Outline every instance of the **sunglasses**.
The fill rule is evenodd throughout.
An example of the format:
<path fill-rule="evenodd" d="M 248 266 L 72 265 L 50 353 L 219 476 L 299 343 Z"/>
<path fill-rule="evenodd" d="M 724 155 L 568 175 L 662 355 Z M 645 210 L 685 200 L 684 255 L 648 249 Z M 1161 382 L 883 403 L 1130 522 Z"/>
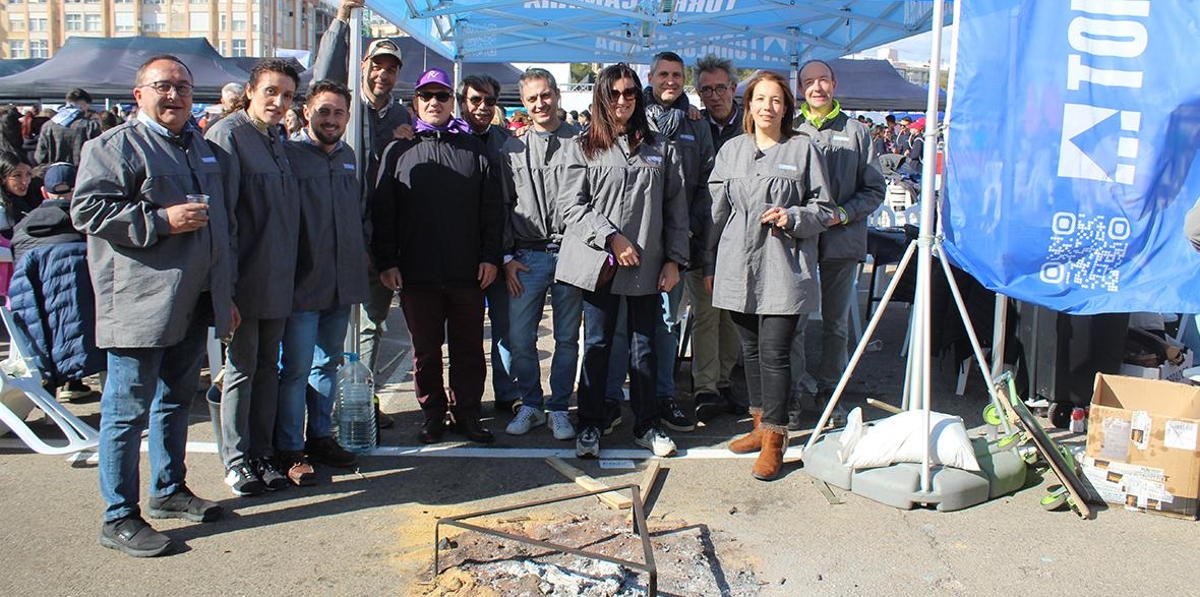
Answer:
<path fill-rule="evenodd" d="M 640 92 L 637 88 L 631 87 L 623 90 L 609 89 L 609 100 L 615 102 L 619 98 L 623 97 L 626 101 L 635 101 Z"/>
<path fill-rule="evenodd" d="M 435 99 L 439 102 L 445 103 L 449 101 L 451 97 L 451 93 L 448 91 L 440 91 L 436 92 L 426 91 L 417 91 L 416 94 L 420 99 L 427 102 Z"/>
<path fill-rule="evenodd" d="M 481 104 L 485 104 L 490 107 L 497 105 L 497 98 L 493 96 L 483 95 L 479 96 L 467 97 L 467 102 L 473 105 L 477 106 Z"/>

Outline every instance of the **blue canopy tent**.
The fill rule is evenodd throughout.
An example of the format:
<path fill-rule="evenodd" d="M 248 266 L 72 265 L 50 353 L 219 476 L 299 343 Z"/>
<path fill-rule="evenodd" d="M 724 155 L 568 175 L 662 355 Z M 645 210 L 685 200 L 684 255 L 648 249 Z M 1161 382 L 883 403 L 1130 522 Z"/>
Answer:
<path fill-rule="evenodd" d="M 743 68 L 792 68 L 810 58 L 835 58 L 931 30 L 934 2 L 818 0 L 800 2 L 772 0 L 574 0 L 552 1 L 479 0 L 378 0 L 368 3 L 370 8 L 446 58 L 462 62 L 646 62 L 657 52 L 671 50 L 689 59 L 711 53 L 730 58 Z"/>

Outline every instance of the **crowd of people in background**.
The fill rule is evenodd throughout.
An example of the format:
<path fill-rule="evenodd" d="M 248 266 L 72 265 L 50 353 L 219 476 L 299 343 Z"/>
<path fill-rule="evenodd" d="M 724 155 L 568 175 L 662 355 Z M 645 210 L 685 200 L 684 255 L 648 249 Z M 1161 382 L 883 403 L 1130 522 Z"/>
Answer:
<path fill-rule="evenodd" d="M 803 64 L 797 90 L 773 72 L 758 73 L 741 87 L 732 62 L 709 55 L 690 66 L 673 51 L 655 55 L 645 82 L 625 63 L 600 71 L 588 110 L 566 112 L 554 75 L 532 67 L 519 78 L 520 109 L 506 119 L 497 80 L 468 72 L 457 85 L 436 67 L 421 74 L 407 103 L 392 94 L 404 59 L 391 39 L 373 40 L 361 60 L 349 60 L 349 18 L 357 0 L 344 0 L 314 59 L 312 86 L 302 90 L 296 68 L 281 59 L 261 59 L 245 81 L 225 85 L 219 107 L 194 117 L 192 72 L 175 56 L 152 57 L 136 72 L 133 112 L 93 112 L 87 91 L 73 90 L 58 111 L 0 110 L 0 247 L 19 243 L 27 253 L 0 274 L 5 283 L 15 266 L 20 293 L 43 286 L 72 294 L 67 313 L 51 315 L 13 295 L 24 320 L 73 318 L 75 338 L 35 338 L 51 348 L 66 341 L 91 349 L 67 367 L 48 359 L 52 382 L 71 398 L 85 375 L 108 369 L 101 401 L 100 486 L 106 505 L 100 543 L 135 556 L 159 556 L 173 545 L 141 517 L 138 463 L 143 430 L 149 430 L 151 469 L 148 516 L 206 522 L 221 516 L 221 505 L 197 496 L 186 486 L 184 460 L 189 410 L 210 325 L 225 344 L 224 365 L 208 392 L 225 482 L 237 497 L 316 483 L 313 464 L 351 468 L 358 460 L 331 436 L 333 388 L 352 309 L 361 309 L 361 359 L 374 371 L 389 310 L 397 296 L 412 338 L 414 391 L 424 417 L 417 440 L 437 444 L 449 433 L 480 444 L 496 439 L 483 422 L 483 389 L 490 374 L 496 415 L 510 435 L 525 435 L 543 424 L 556 441 L 574 440 L 578 458 L 598 458 L 603 437 L 620 427 L 628 399 L 634 443 L 663 458 L 677 453 L 668 431 L 686 433 L 717 417 L 751 415 L 751 429 L 728 446 L 736 453 L 759 452 L 751 473 L 764 481 L 778 477 L 790 430 L 798 429 L 803 397 L 823 407 L 846 364 L 852 278 L 866 251 L 866 219 L 884 200 L 879 155 L 897 154 L 919 173 L 924 121 L 851 118 L 837 104 L 837 76 L 825 61 Z M 682 302 L 692 304 L 693 395 L 680 397 L 674 385 Z M 805 315 L 819 308 L 824 313 L 816 395 L 803 394 Z M 547 298 L 552 306 L 553 354 L 545 392 L 536 343 Z M 364 108 L 362 157 L 342 140 L 355 102 Z M 703 106 L 692 106 L 683 90 L 689 66 Z M 735 395 L 731 379 L 740 362 L 749 396 Z M 349 77 L 362 77 L 360 97 L 350 97 Z M 443 344 L 449 344 L 449 380 L 444 379 Z M 24 262 L 67 266 L 30 270 Z M 484 345 L 484 318 L 490 323 L 490 348 Z"/>

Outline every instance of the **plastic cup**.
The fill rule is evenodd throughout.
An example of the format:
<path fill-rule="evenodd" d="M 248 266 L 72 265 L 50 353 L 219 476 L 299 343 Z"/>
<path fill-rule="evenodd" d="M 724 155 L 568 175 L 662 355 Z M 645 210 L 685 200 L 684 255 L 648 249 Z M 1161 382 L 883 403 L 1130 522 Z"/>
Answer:
<path fill-rule="evenodd" d="M 186 197 L 187 201 L 191 203 L 201 203 L 209 206 L 210 196 L 206 194 L 187 194 Z"/>

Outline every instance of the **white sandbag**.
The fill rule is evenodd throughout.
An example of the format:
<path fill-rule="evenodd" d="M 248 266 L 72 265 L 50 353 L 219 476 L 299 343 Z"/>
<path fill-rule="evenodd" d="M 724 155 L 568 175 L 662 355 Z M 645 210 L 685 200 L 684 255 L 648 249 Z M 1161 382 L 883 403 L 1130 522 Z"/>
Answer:
<path fill-rule="evenodd" d="M 924 411 L 907 411 L 881 420 L 866 428 L 844 464 L 856 470 L 887 466 L 900 462 L 921 463 L 927 438 L 924 433 Z M 947 466 L 970 471 L 981 471 L 964 424 L 959 417 L 931 411 L 930 420 L 931 464 Z"/>
<path fill-rule="evenodd" d="M 864 432 L 864 425 L 861 407 L 856 407 L 847 415 L 847 422 L 843 430 L 839 435 L 839 442 L 842 447 L 837 451 L 837 455 L 842 464 L 846 463 L 853 452 L 857 443 L 861 438 Z"/>

